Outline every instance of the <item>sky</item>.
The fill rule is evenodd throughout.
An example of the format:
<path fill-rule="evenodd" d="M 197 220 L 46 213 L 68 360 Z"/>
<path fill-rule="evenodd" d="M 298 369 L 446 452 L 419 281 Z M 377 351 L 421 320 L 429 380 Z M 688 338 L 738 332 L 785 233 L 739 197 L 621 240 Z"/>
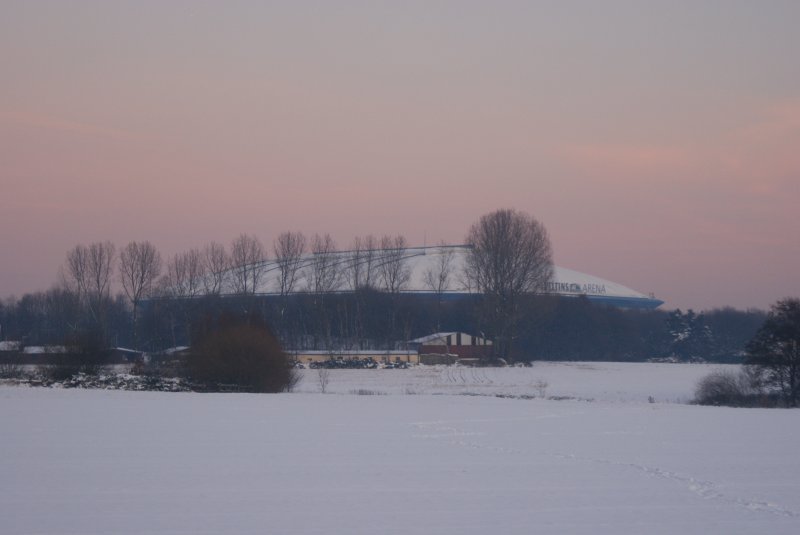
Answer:
<path fill-rule="evenodd" d="M 800 63 L 800 1 L 512 1 L 294 2 L 110 1 L 82 2 L 2 0 L 0 14 L 0 298 L 50 288 L 68 250 L 80 242 L 150 240 L 166 256 L 214 241 L 228 244 L 241 233 L 255 234 L 267 247 L 284 230 L 331 234 L 343 249 L 359 234 L 403 234 L 410 244 L 462 243 L 469 228 L 483 213 L 510 207 L 535 216 L 550 232 L 556 264 L 614 281 L 665 300 L 665 308 L 767 307 L 779 298 L 800 295 Z"/>

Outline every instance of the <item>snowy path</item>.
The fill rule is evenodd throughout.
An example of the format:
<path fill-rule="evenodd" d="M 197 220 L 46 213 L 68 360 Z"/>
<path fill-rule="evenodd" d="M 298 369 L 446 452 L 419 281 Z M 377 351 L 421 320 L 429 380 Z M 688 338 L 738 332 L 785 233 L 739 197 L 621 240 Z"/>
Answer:
<path fill-rule="evenodd" d="M 103 533 L 218 533 L 519 534 L 800 533 L 800 466 L 795 457 L 800 440 L 800 411 L 720 409 L 671 404 L 517 400 L 478 396 L 405 395 L 367 396 L 305 394 L 267 395 L 217 395 L 58 390 L 0 387 L 0 533 L 98 534 Z"/>

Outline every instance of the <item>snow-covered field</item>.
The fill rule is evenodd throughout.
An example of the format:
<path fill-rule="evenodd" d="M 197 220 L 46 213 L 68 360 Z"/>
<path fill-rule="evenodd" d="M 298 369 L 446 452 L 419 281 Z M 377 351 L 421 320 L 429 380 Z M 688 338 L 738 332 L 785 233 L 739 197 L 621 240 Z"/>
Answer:
<path fill-rule="evenodd" d="M 299 393 L 273 395 L 164 393 L 0 387 L 0 533 L 104 534 L 109 533 L 193 534 L 204 533 L 530 534 L 534 533 L 617 534 L 800 533 L 800 411 L 714 408 L 674 403 L 691 396 L 695 380 L 710 369 L 701 365 L 541 364 L 525 369 L 473 370 L 422 368 L 407 370 L 332 371 L 327 395 L 319 394 L 315 370 L 307 370 Z M 595 401 L 496 398 L 492 394 L 538 396 L 539 382 L 548 382 L 545 395 Z M 341 395 L 358 390 L 381 392 L 390 395 Z"/>
<path fill-rule="evenodd" d="M 651 396 L 658 402 L 670 402 L 685 403 L 692 399 L 697 381 L 713 370 L 727 367 L 717 365 L 638 363 L 591 362 L 537 362 L 531 368 L 477 368 L 445 366 L 419 366 L 408 369 L 368 370 L 331 370 L 326 392 L 347 394 L 359 390 L 370 390 L 378 394 L 446 394 L 522 396 L 574 398 L 601 401 L 648 401 Z M 304 377 L 297 390 L 301 392 L 320 392 L 318 370 L 301 370 Z"/>

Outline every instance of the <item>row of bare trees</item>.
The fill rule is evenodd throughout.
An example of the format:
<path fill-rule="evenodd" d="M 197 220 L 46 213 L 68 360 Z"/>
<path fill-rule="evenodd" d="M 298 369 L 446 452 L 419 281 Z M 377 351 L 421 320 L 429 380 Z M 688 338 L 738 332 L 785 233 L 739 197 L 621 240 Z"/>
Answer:
<path fill-rule="evenodd" d="M 176 254 L 165 260 L 150 241 L 132 241 L 118 252 L 116 246 L 108 241 L 77 245 L 68 251 L 61 273 L 61 279 L 65 288 L 73 292 L 87 311 L 91 322 L 102 330 L 106 329 L 108 310 L 115 281 L 119 283 L 131 306 L 133 342 L 138 345 L 139 312 L 143 301 L 152 298 L 187 299 L 225 294 L 252 295 L 259 293 L 276 293 L 282 297 L 300 291 L 320 296 L 342 290 L 371 288 L 396 294 L 407 286 L 411 272 L 405 257 L 407 243 L 403 236 L 385 236 L 379 240 L 371 235 L 354 239 L 352 251 L 340 251 L 330 235 L 315 235 L 309 240 L 300 232 L 283 232 L 274 242 L 272 249 L 274 261 L 269 261 L 267 250 L 256 236 L 243 234 L 234 239 L 228 248 L 217 242 Z M 276 287 L 267 287 L 265 280 L 270 271 L 275 271 Z M 440 288 L 449 275 L 440 273 L 435 278 Z"/>
<path fill-rule="evenodd" d="M 143 301 L 156 298 L 184 301 L 202 297 L 225 295 L 248 296 L 270 294 L 280 296 L 279 330 L 289 335 L 289 319 L 284 320 L 290 294 L 302 293 L 310 296 L 315 315 L 305 315 L 303 321 L 315 323 L 314 336 L 330 344 L 334 322 L 345 321 L 332 315 L 325 297 L 340 292 L 377 291 L 388 296 L 388 332 L 396 334 L 400 325 L 398 296 L 408 287 L 412 274 L 409 258 L 414 254 L 403 235 L 377 237 L 370 235 L 356 237 L 348 250 L 340 250 L 330 234 L 307 237 L 299 232 L 284 232 L 275 239 L 270 251 L 253 235 L 241 234 L 226 247 L 216 242 L 164 258 L 149 241 L 132 241 L 118 252 L 111 241 L 77 245 L 68 252 L 62 271 L 64 285 L 75 293 L 94 324 L 104 331 L 113 284 L 119 283 L 132 309 L 132 343 L 138 347 L 140 311 Z M 542 292 L 552 274 L 551 247 L 543 225 L 526 214 L 510 210 L 498 210 L 479 219 L 470 229 L 466 239 L 470 248 L 464 269 L 457 269 L 454 249 L 442 244 L 420 280 L 436 298 L 436 329 L 441 328 L 441 301 L 448 291 L 467 288 L 480 295 L 485 305 L 482 320 L 486 335 L 497 338 L 499 351 L 504 355 L 510 352 L 521 312 L 519 302 L 522 295 Z M 190 316 L 185 307 L 173 307 L 174 322 L 189 331 Z M 357 302 L 348 315 L 359 318 L 366 308 Z M 299 331 L 309 333 L 308 327 Z"/>
<path fill-rule="evenodd" d="M 300 280 L 306 280 L 305 291 L 317 294 L 324 294 L 344 290 L 355 290 L 369 288 L 394 293 L 401 291 L 408 285 L 411 273 L 407 260 L 407 240 L 401 235 L 384 237 L 379 240 L 373 235 L 355 237 L 350 250 L 340 251 L 331 235 L 315 235 L 309 242 L 302 233 L 287 232 L 280 235 L 274 245 L 275 263 L 280 271 L 277 276 L 279 293 L 284 296 L 297 290 Z"/>
<path fill-rule="evenodd" d="M 341 251 L 331 236 L 317 234 L 310 238 L 299 232 L 283 232 L 273 243 L 271 257 L 257 237 L 244 234 L 233 240 L 229 252 L 219 243 L 212 243 L 202 250 L 196 249 L 177 254 L 168 261 L 167 273 L 160 286 L 161 295 L 177 297 L 196 297 L 202 295 L 275 293 L 282 296 L 297 292 L 324 294 L 339 291 L 369 288 L 396 294 L 407 287 L 411 274 L 407 256 L 407 242 L 404 236 L 385 236 L 379 239 L 371 235 L 355 238 L 351 250 Z M 447 261 L 437 273 L 427 274 L 433 292 L 437 288 L 449 289 L 453 282 L 451 262 Z"/>
<path fill-rule="evenodd" d="M 131 242 L 117 254 L 115 245 L 109 241 L 76 246 L 68 252 L 62 272 L 62 279 L 68 288 L 74 289 L 89 305 L 94 316 L 98 315 L 95 302 L 110 295 L 113 283 L 118 280 L 135 309 L 144 298 L 162 296 L 189 298 L 203 295 L 273 293 L 285 295 L 298 291 L 321 294 L 344 290 L 370 288 L 394 294 L 403 291 L 409 283 L 411 271 L 407 261 L 407 242 L 404 236 L 385 236 L 379 240 L 371 235 L 355 238 L 352 250 L 340 252 L 330 234 L 314 235 L 310 241 L 300 232 L 285 232 L 276 239 L 273 246 L 274 260 L 270 262 L 264 247 L 256 237 L 244 233 L 232 241 L 229 251 L 216 241 L 201 249 L 192 249 L 168 257 L 165 267 L 161 255 L 150 241 Z M 452 250 L 443 245 L 436 264 L 424 274 L 424 282 L 432 292 L 438 293 L 453 289 L 455 281 Z M 276 271 L 276 287 L 265 287 L 265 276 L 272 270 Z"/>
<path fill-rule="evenodd" d="M 77 245 L 67 253 L 66 260 L 61 272 L 64 285 L 76 295 L 79 302 L 87 309 L 93 324 L 102 332 L 107 331 L 107 319 L 109 306 L 111 302 L 111 289 L 115 272 L 123 289 L 132 306 L 133 330 L 134 343 L 136 343 L 138 311 L 141 301 L 151 295 L 161 271 L 162 262 L 160 254 L 150 242 L 131 242 L 122 249 L 117 256 L 115 244 L 107 241 L 93 243 L 87 246 L 82 244 Z"/>

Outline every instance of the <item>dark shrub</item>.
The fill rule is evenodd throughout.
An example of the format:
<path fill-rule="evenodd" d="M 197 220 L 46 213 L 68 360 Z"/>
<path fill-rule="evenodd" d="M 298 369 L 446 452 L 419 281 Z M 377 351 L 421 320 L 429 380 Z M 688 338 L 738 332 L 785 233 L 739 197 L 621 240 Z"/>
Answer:
<path fill-rule="evenodd" d="M 186 362 L 186 370 L 190 380 L 201 383 L 211 390 L 223 390 L 232 389 L 251 392 L 281 392 L 292 386 L 293 376 L 288 357 L 281 349 L 277 340 L 265 326 L 241 324 L 224 326 L 203 336 L 197 344 L 193 345 Z"/>
<path fill-rule="evenodd" d="M 43 368 L 42 373 L 51 380 L 62 381 L 80 373 L 93 376 L 101 373 L 110 361 L 110 353 L 102 336 L 95 330 L 88 330 L 71 335 L 65 342 L 65 352 L 53 353 L 50 360 L 52 364 Z"/>
<path fill-rule="evenodd" d="M 716 370 L 703 378 L 698 382 L 695 393 L 695 403 L 703 405 L 710 405 L 744 407 L 749 407 L 765 405 L 767 401 L 759 390 L 754 384 L 753 378 L 744 370 L 736 372 L 725 370 Z"/>
<path fill-rule="evenodd" d="M 23 371 L 22 360 L 20 356 L 17 352 L 8 352 L 8 354 L 4 354 L 0 353 L 0 379 L 16 379 L 23 376 Z"/>

